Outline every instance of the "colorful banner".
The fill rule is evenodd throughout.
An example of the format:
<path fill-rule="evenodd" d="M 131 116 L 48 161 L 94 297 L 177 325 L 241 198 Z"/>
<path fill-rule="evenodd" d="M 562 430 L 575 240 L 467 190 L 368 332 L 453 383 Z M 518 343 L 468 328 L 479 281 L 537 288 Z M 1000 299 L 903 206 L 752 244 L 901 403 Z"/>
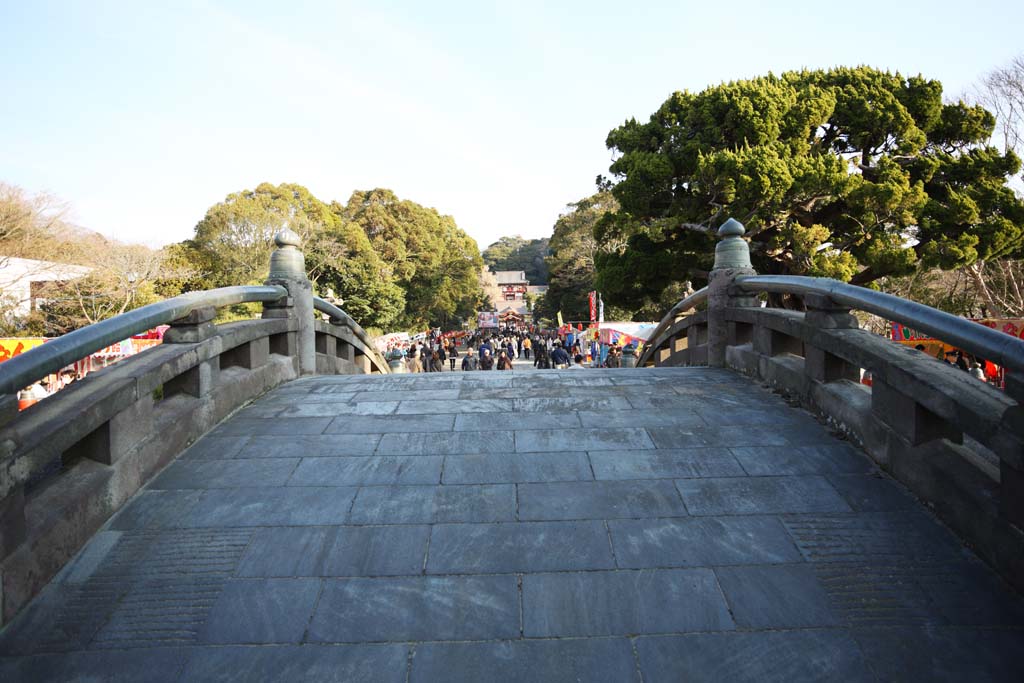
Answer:
<path fill-rule="evenodd" d="M 33 337 L 27 338 L 0 338 L 0 362 L 8 360 L 32 348 L 39 346 L 47 341 L 45 338 Z"/>
<path fill-rule="evenodd" d="M 1005 333 L 1018 338 L 1024 339 L 1024 320 L 1020 319 L 968 319 L 974 322 Z M 891 322 L 892 340 L 900 342 L 933 340 L 934 336 L 908 327 L 897 322 Z"/>
<path fill-rule="evenodd" d="M 564 326 L 563 317 L 561 311 L 557 311 L 557 323 L 559 328 L 565 327 Z"/>
<path fill-rule="evenodd" d="M 498 314 L 495 312 L 482 312 L 478 314 L 478 328 L 485 329 L 494 329 L 498 328 Z"/>
<path fill-rule="evenodd" d="M 597 321 L 597 316 L 596 297 L 597 299 L 596 291 L 592 291 L 588 293 L 589 311 L 590 321 Z"/>

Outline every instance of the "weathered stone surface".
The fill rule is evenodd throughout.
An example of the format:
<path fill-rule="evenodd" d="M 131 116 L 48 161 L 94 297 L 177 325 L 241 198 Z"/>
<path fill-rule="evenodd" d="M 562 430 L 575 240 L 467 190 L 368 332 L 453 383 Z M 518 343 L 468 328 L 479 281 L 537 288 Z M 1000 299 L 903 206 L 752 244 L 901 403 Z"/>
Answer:
<path fill-rule="evenodd" d="M 689 448 L 685 449 L 662 449 L 646 451 L 598 451 L 588 454 L 597 480 L 678 478 L 728 476 L 742 476 L 744 472 L 729 450 L 722 448 Z"/>
<path fill-rule="evenodd" d="M 312 402 L 287 406 L 280 413 L 278 417 L 292 419 L 299 418 L 332 417 L 344 415 L 393 415 L 400 404 L 396 401 L 380 401 L 355 403 L 341 402 Z"/>
<path fill-rule="evenodd" d="M 738 627 L 745 629 L 767 629 L 825 627 L 838 625 L 838 620 L 830 605 L 829 597 L 818 582 L 813 567 L 805 565 L 745 566 L 721 567 L 715 570 L 719 583 L 731 606 L 731 613 Z"/>
<path fill-rule="evenodd" d="M 519 636 L 519 606 L 516 577 L 507 575 L 487 576 L 390 578 L 325 580 L 322 595 L 309 627 L 308 640 L 312 642 L 341 643 L 423 640 L 450 640 L 514 638 Z"/>
<path fill-rule="evenodd" d="M 843 444 L 823 445 L 796 447 L 789 446 L 773 447 L 750 447 L 729 449 L 748 474 L 758 476 L 799 475 L 806 474 L 862 474 L 873 470 L 874 466 L 864 455 L 855 451 L 851 446 Z"/>
<path fill-rule="evenodd" d="M 251 683 L 255 681 L 314 681 L 326 683 L 346 683 L 353 681 L 372 683 L 403 683 L 406 679 L 408 649 L 406 645 L 330 645 L 195 648 L 182 650 L 185 660 L 181 681 L 208 681 L 220 683 Z"/>
<path fill-rule="evenodd" d="M 515 445 L 516 452 L 537 452 L 567 450 L 585 450 L 589 451 L 631 449 L 647 449 L 655 447 L 645 430 L 637 428 L 621 428 L 617 429 L 568 429 L 546 430 L 525 430 L 516 432 Z"/>
<path fill-rule="evenodd" d="M 178 681 L 182 671 L 182 650 L 173 648 L 139 650 L 79 652 L 55 655 L 43 655 L 8 661 L 0 660 L 0 678 L 6 681 L 102 681 L 106 683 L 133 683 L 144 680 L 159 683 Z"/>
<path fill-rule="evenodd" d="M 408 400 L 403 399 L 395 412 L 400 415 L 419 414 L 439 414 L 494 413 L 511 412 L 513 407 L 512 402 L 498 399 L 456 400 L 449 399 Z"/>
<path fill-rule="evenodd" d="M 252 644 L 301 642 L 321 588 L 321 581 L 314 579 L 271 578 L 267 579 L 241 579 L 229 581 L 222 589 L 199 633 L 199 641 L 203 643 L 248 643 Z"/>
<path fill-rule="evenodd" d="M 741 477 L 721 479 L 687 479 L 677 480 L 676 484 L 690 513 L 696 515 L 744 514 L 823 512 L 850 512 L 851 508 L 823 476 L 794 476 L 789 477 Z"/>
<path fill-rule="evenodd" d="M 713 573 L 706 569 L 680 569 L 602 572 L 538 574 L 528 574 L 523 577 L 523 604 L 524 634 L 529 637 L 590 636 L 730 630 L 735 627 Z"/>
<path fill-rule="evenodd" d="M 645 681 L 686 681 L 716 683 L 723 681 L 757 681 L 765 683 L 789 683 L 793 681 L 834 681 L 867 682 L 876 680 L 867 661 L 852 638 L 842 630 L 809 630 L 805 631 L 782 631 L 692 634 L 676 636 L 653 636 L 637 638 L 636 645 L 641 669 Z"/>
<path fill-rule="evenodd" d="M 344 523 L 357 489 L 344 487 L 289 487 L 285 488 L 242 488 L 203 492 L 198 502 L 182 516 L 181 525 L 189 527 L 274 526 L 297 525 L 324 525 Z"/>
<path fill-rule="evenodd" d="M 586 452 L 556 452 L 552 453 L 526 453 L 463 455 L 449 455 L 444 458 L 444 484 L 473 484 L 519 482 L 547 482 L 592 480 L 593 476 Z"/>
<path fill-rule="evenodd" d="M 515 453 L 516 445 L 511 431 L 496 431 L 491 432 L 417 433 L 388 433 L 383 435 L 376 451 L 381 455 L 437 455 L 483 453 Z M 553 450 L 549 448 L 539 450 Z"/>
<path fill-rule="evenodd" d="M 236 457 L 249 441 L 249 436 L 231 436 L 225 437 L 207 436 L 200 439 L 179 456 L 180 460 L 226 459 Z"/>
<path fill-rule="evenodd" d="M 880 473 L 875 475 L 833 475 L 828 477 L 829 482 L 843 497 L 855 511 L 885 511 L 918 509 L 920 504 L 899 484 Z"/>
<path fill-rule="evenodd" d="M 581 427 L 580 421 L 576 413 L 564 413 L 552 414 L 536 412 L 525 414 L 521 413 L 496 412 L 492 413 L 481 413 L 461 414 L 456 416 L 454 431 L 480 431 L 538 429 L 571 429 Z"/>
<path fill-rule="evenodd" d="M 248 436 L 322 434 L 332 419 L 328 417 L 290 417 L 286 419 L 236 418 L 224 423 L 211 432 L 211 436 Z"/>
<path fill-rule="evenodd" d="M 687 512 L 678 492 L 670 481 L 600 481 L 590 482 L 521 484 L 518 488 L 520 520 L 558 520 L 631 518 L 685 516 Z"/>
<path fill-rule="evenodd" d="M 172 463 L 150 486 L 150 490 L 171 489 L 206 489 L 260 486 L 283 486 L 301 461 L 294 458 L 266 458 L 252 461 L 232 460 L 183 461 Z M 334 482 L 324 482 L 330 486 Z"/>
<path fill-rule="evenodd" d="M 298 458 L 356 456 L 367 456 L 373 454 L 380 439 L 380 434 L 338 434 L 328 433 L 323 435 L 261 436 L 249 439 L 234 457 L 242 459 L 249 458 Z"/>
<path fill-rule="evenodd" d="M 614 567 L 606 530 L 602 522 L 595 521 L 578 522 L 549 522 L 498 524 L 454 524 L 437 525 L 433 528 L 427 571 L 435 574 L 532 572 L 562 570 L 607 569 Z"/>
<path fill-rule="evenodd" d="M 580 409 L 579 417 L 583 427 L 592 428 L 637 427 L 671 427 L 704 426 L 708 424 L 702 417 L 692 411 L 644 410 L 637 410 L 593 411 Z"/>
<path fill-rule="evenodd" d="M 668 449 L 702 447 L 725 447 L 771 445 L 788 445 L 789 441 L 780 432 L 752 429 L 748 426 L 734 426 L 699 427 L 652 427 L 647 430 L 658 448 Z"/>
<path fill-rule="evenodd" d="M 455 415 L 411 415 L 402 417 L 386 416 L 342 416 L 334 419 L 323 433 L 330 435 L 339 434 L 379 434 L 425 432 L 444 432 L 451 431 L 455 421 Z"/>
<path fill-rule="evenodd" d="M 626 638 L 577 640 L 518 640 L 489 643 L 430 643 L 418 646 L 412 664 L 410 681 L 417 683 L 432 683 L 440 680 L 455 683 L 477 683 L 481 681 L 492 683 L 519 683 L 527 681 L 632 681 L 637 677 L 630 642 Z"/>
<path fill-rule="evenodd" d="M 375 457 L 307 458 L 299 463 L 288 481 L 288 486 L 334 486 L 408 484 L 440 484 L 443 456 L 379 456 Z"/>
<path fill-rule="evenodd" d="M 513 521 L 515 517 L 515 490 L 513 485 L 413 486 L 371 487 L 361 488 L 352 508 L 351 522 L 358 524 L 389 524 L 451 522 L 486 522 Z"/>
<path fill-rule="evenodd" d="M 741 517 L 625 520 L 613 520 L 608 523 L 619 566 L 625 568 L 682 567 L 794 562 L 800 562 L 803 558 L 781 523 L 774 517 Z"/>

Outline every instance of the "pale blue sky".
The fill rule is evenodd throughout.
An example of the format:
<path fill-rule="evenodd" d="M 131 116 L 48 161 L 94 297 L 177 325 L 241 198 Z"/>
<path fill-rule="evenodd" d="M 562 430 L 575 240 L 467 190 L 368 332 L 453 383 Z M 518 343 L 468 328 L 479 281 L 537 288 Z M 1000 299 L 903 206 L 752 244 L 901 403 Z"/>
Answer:
<path fill-rule="evenodd" d="M 971 87 L 983 73 L 1024 51 L 1024 3 L 984 0 L 969 2 L 648 2 L 344 2 L 219 1 L 135 2 L 0 0 L 0 180 L 37 192 L 48 191 L 71 203 L 75 222 L 120 239 L 158 245 L 188 238 L 208 207 L 232 193 L 266 181 L 302 183 L 323 200 L 346 200 L 353 190 L 381 187 L 450 215 L 484 247 L 502 235 L 545 236 L 565 204 L 593 193 L 595 175 L 606 172 L 611 157 L 603 142 L 609 130 L 631 116 L 645 120 L 673 91 L 790 69 L 863 64 L 940 79 L 951 97 Z"/>

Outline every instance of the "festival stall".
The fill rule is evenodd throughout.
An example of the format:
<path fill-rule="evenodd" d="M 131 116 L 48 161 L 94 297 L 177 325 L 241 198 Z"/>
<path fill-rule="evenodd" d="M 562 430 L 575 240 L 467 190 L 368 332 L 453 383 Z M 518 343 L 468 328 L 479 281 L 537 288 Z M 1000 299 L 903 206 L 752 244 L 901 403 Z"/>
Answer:
<path fill-rule="evenodd" d="M 923 352 L 939 360 L 945 361 L 949 355 L 959 350 L 954 346 L 897 322 L 891 322 L 891 340 L 911 347 L 924 346 Z M 985 326 L 1024 340 L 1024 320 L 1018 319 L 1000 319 L 986 318 L 984 319 L 972 319 L 972 321 Z M 978 359 L 987 380 L 996 384 L 1001 387 L 1004 382 L 1005 370 L 986 359 Z"/>

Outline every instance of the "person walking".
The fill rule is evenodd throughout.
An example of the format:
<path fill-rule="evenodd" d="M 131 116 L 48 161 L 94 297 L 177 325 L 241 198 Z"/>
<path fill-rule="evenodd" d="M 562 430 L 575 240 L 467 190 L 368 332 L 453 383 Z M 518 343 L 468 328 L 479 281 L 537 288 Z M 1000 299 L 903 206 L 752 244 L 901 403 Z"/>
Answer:
<path fill-rule="evenodd" d="M 446 348 L 444 344 L 439 344 L 437 352 L 440 362 L 440 369 L 437 371 L 443 371 L 444 364 L 447 359 L 447 355 Z"/>
<path fill-rule="evenodd" d="M 407 358 L 408 373 L 418 373 L 422 372 L 422 366 L 420 360 L 420 352 L 417 346 L 414 344 L 410 347 Z"/>
<path fill-rule="evenodd" d="M 566 369 L 570 366 L 571 362 L 569 355 L 564 348 L 560 344 L 556 344 L 550 355 L 551 362 L 554 367 L 558 369 Z"/>
<path fill-rule="evenodd" d="M 481 370 L 492 370 L 494 366 L 494 360 L 491 354 L 490 349 L 483 349 L 479 364 Z"/>
<path fill-rule="evenodd" d="M 457 350 L 457 344 L 453 342 L 450 346 L 448 356 L 450 364 L 451 371 L 454 372 L 457 358 L 458 358 L 459 354 Z"/>
<path fill-rule="evenodd" d="M 511 358 L 506 351 L 502 350 L 499 354 L 497 365 L 497 370 L 512 370 L 513 366 Z"/>
<path fill-rule="evenodd" d="M 439 351 L 435 351 L 431 353 L 430 363 L 432 372 L 443 372 L 443 362 L 441 359 Z"/>
<path fill-rule="evenodd" d="M 531 338 L 528 336 L 523 339 L 523 351 L 526 360 L 530 360 L 531 354 L 531 349 L 532 343 Z"/>

